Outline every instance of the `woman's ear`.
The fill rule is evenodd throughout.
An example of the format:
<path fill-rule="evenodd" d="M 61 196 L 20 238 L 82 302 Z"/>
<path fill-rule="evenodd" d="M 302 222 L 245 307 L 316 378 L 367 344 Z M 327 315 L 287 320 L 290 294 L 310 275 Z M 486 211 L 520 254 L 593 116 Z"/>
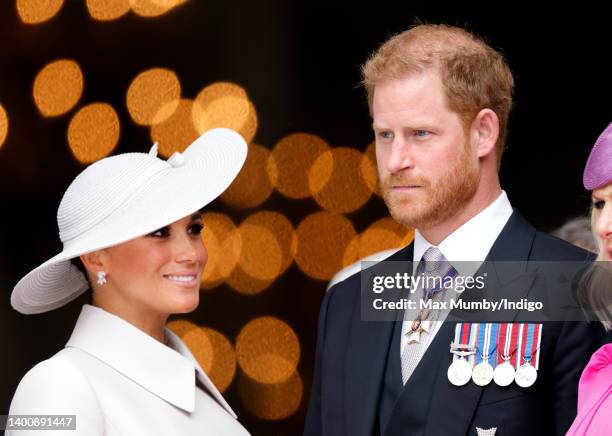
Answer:
<path fill-rule="evenodd" d="M 82 255 L 79 257 L 88 272 L 94 276 L 100 271 L 105 271 L 105 266 L 102 257 L 103 257 L 100 251 L 93 252 Z"/>

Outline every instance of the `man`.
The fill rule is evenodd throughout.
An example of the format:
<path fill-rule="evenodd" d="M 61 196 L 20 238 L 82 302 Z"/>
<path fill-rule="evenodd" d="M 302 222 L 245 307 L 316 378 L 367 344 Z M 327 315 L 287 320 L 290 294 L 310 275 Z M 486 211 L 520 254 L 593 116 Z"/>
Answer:
<path fill-rule="evenodd" d="M 501 190 L 498 173 L 507 135 L 508 116 L 512 105 L 513 77 L 503 57 L 477 37 L 461 29 L 443 25 L 419 25 L 389 39 L 363 66 L 363 77 L 372 117 L 381 190 L 392 217 L 415 230 L 414 242 L 386 260 L 426 262 L 432 257 L 454 263 L 462 261 L 583 261 L 589 254 L 560 240 L 537 231 L 512 209 L 505 192 Z M 592 351 L 597 335 L 589 323 L 557 322 L 542 326 L 538 378 L 531 386 L 466 383 L 462 387 L 451 384 L 446 372 L 452 360 L 448 345 L 453 341 L 456 323 L 447 322 L 422 332 L 420 342 L 406 340 L 415 327 L 411 322 L 369 322 L 361 320 L 360 277 L 358 273 L 332 287 L 323 300 L 320 313 L 314 383 L 306 423 L 306 436 L 424 435 L 521 435 L 564 434 L 575 417 L 578 379 Z"/>

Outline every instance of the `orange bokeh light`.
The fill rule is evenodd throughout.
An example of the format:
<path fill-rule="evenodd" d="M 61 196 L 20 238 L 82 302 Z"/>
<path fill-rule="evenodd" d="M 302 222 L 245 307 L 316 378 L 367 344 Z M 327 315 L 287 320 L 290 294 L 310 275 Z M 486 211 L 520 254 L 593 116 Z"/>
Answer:
<path fill-rule="evenodd" d="M 362 156 L 360 167 L 360 174 L 366 185 L 375 195 L 380 195 L 379 181 L 378 177 L 375 144 L 373 141 L 367 147 Z"/>
<path fill-rule="evenodd" d="M 255 416 L 263 420 L 274 421 L 285 419 L 293 415 L 298 410 L 302 400 L 303 394 L 303 384 L 299 374 L 296 370 L 289 378 L 282 382 L 273 384 L 269 383 L 262 383 L 254 380 L 246 374 L 241 374 L 238 381 L 238 390 L 242 402 L 249 411 Z"/>
<path fill-rule="evenodd" d="M 158 124 L 153 125 L 151 129 L 151 137 L 153 141 L 158 143 L 159 154 L 169 158 L 174 152 L 182 152 L 196 139 L 200 136 L 193 125 L 191 113 L 192 115 L 193 101 L 181 98 L 178 105 L 170 117 Z M 165 106 L 159 111 L 166 114 L 169 108 Z M 172 105 L 175 103 L 171 102 L 166 105 Z"/>
<path fill-rule="evenodd" d="M 252 379 L 260 383 L 274 384 L 283 382 L 290 378 L 296 370 L 300 357 L 301 350 L 298 338 L 292 328 L 286 322 L 274 317 L 267 316 L 254 319 L 245 325 L 236 339 L 236 357 L 241 369 Z"/>
<path fill-rule="evenodd" d="M 373 223 L 362 233 L 355 236 L 345 251 L 343 263 L 345 267 L 375 253 L 385 250 L 400 248 L 405 246 L 412 242 L 414 235 L 414 229 L 408 229 L 395 221 L 390 217 L 385 217 Z"/>
<path fill-rule="evenodd" d="M 236 370 L 236 358 L 234 350 L 228 339 L 221 333 L 213 329 L 205 327 L 200 327 L 195 324 L 185 320 L 175 320 L 168 323 L 168 327 L 181 338 L 188 347 L 202 368 L 222 394 L 230 385 L 234 378 Z"/>
<path fill-rule="evenodd" d="M 253 104 L 248 98 L 245 90 L 238 85 L 230 82 L 217 82 L 206 87 L 200 92 L 194 101 L 193 112 L 193 121 L 197 131 L 201 134 L 210 129 L 218 127 L 225 127 L 239 132 L 248 144 L 253 140 L 258 126 L 257 114 Z"/>
<path fill-rule="evenodd" d="M 309 171 L 318 158 L 329 150 L 329 145 L 322 139 L 318 136 L 306 133 L 297 133 L 286 136 L 277 143 L 272 152 L 272 157 L 276 165 L 277 173 L 276 189 L 285 196 L 292 199 L 300 199 L 309 197 L 316 192 L 316 188 L 322 188 L 327 182 L 327 180 L 317 179 L 315 183 L 311 183 L 309 179 Z M 329 177 L 331 177 L 331 171 L 329 171 Z"/>
<path fill-rule="evenodd" d="M 93 19 L 101 21 L 109 21 L 117 19 L 124 15 L 130 11 L 130 4 L 131 0 L 87 0 L 86 3 L 87 8 L 90 15 Z"/>
<path fill-rule="evenodd" d="M 0 146 L 1 148 L 5 141 L 8 134 L 9 126 L 9 121 L 8 116 L 5 110 L 1 104 L 0 106 Z"/>
<path fill-rule="evenodd" d="M 221 200 L 227 204 L 239 208 L 249 208 L 257 206 L 263 203 L 271 194 L 274 188 L 275 180 L 274 178 L 277 173 L 276 166 L 270 155 L 270 151 L 261 145 L 249 144 L 249 149 L 246 161 L 239 174 L 229 187 L 221 196 Z"/>
<path fill-rule="evenodd" d="M 306 275 L 319 280 L 329 280 L 344 266 L 343 261 L 344 253 L 356 234 L 355 230 L 350 220 L 343 216 L 325 212 L 318 212 L 306 217 L 299 225 L 296 231 L 297 235 L 297 248 L 295 259 L 298 266 Z"/>
<path fill-rule="evenodd" d="M 219 285 L 229 277 L 236 265 L 240 256 L 241 246 L 240 234 L 236 231 L 236 227 L 232 220 L 224 214 L 213 212 L 207 212 L 203 214 L 204 228 L 202 234 L 202 238 L 208 252 L 208 260 L 202 278 L 202 285 L 204 289 L 211 289 Z"/>
<path fill-rule="evenodd" d="M 60 59 L 52 62 L 43 67 L 37 75 L 34 81 L 33 90 L 33 97 L 36 105 L 41 114 L 46 117 L 50 117 L 62 115 L 72 109 L 78 102 L 82 94 L 84 85 L 83 74 L 80 67 L 75 61 L 67 59 Z"/>
<path fill-rule="evenodd" d="M 244 294 L 255 294 L 265 289 L 281 275 L 292 264 L 297 244 L 297 240 L 294 229 L 290 221 L 283 215 L 277 212 L 267 211 L 262 211 L 249 216 L 240 226 L 238 230 L 241 246 L 239 263 L 226 282 L 237 291 Z"/>
<path fill-rule="evenodd" d="M 128 89 L 126 99 L 126 104 L 131 117 L 137 124 L 150 126 L 156 124 L 166 121 L 176 110 L 179 105 L 181 93 L 181 87 L 180 82 L 177 76 L 173 71 L 162 68 L 153 68 L 142 72 L 133 79 Z"/>
<path fill-rule="evenodd" d="M 130 0 L 133 12 L 142 17 L 156 17 L 165 14 L 175 7 L 186 2 L 188 0 Z"/>
<path fill-rule="evenodd" d="M 16 5 L 18 14 L 22 21 L 27 24 L 38 24 L 46 21 L 54 17 L 60 10 L 64 2 L 63 0 L 17 0 Z"/>
<path fill-rule="evenodd" d="M 109 104 L 103 103 L 94 103 L 83 107 L 75 114 L 70 122 L 68 129 L 67 137 L 70 148 L 73 154 L 77 160 L 83 163 L 90 163 L 98 160 L 110 154 L 116 146 L 120 136 L 120 128 L 119 117 L 113 108 Z"/>
<path fill-rule="evenodd" d="M 371 191 L 362 178 L 360 170 L 363 156 L 359 151 L 344 147 L 339 147 L 325 152 L 319 156 L 310 169 L 308 176 L 310 189 L 316 202 L 323 208 L 333 213 L 348 213 L 357 210 L 367 202 L 371 195 Z"/>

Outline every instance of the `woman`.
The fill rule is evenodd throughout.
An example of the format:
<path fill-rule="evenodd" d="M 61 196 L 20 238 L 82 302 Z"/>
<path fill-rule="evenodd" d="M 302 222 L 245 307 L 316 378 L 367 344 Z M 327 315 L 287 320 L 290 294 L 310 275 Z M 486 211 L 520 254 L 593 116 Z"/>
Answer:
<path fill-rule="evenodd" d="M 612 122 L 598 138 L 590 154 L 585 168 L 583 180 L 586 189 L 592 191 L 592 214 L 593 232 L 598 244 L 600 261 L 609 261 L 600 269 L 599 274 L 593 273 L 589 280 L 590 302 L 603 314 L 602 321 L 606 330 L 610 330 L 610 314 L 609 307 L 610 295 L 598 295 L 599 289 L 610 289 L 610 283 L 601 283 L 601 278 L 610 281 L 609 269 L 612 258 Z M 578 414 L 567 435 L 611 435 L 612 403 L 612 344 L 607 344 L 594 353 L 589 363 L 583 372 L 580 380 L 578 400 Z"/>
<path fill-rule="evenodd" d="M 200 279 L 208 256 L 200 235 L 202 227 L 200 209 L 221 194 L 230 184 L 244 163 L 247 147 L 240 135 L 228 129 L 214 129 L 201 136 L 182 153 L 175 153 L 166 161 L 157 158 L 157 146 L 148 153 L 130 153 L 109 157 L 94 163 L 77 176 L 65 193 L 58 210 L 58 224 L 63 251 L 28 274 L 15 286 L 10 301 L 16 310 L 27 315 L 55 309 L 71 301 L 91 287 L 93 305 L 84 305 L 71 337 L 65 348 L 49 359 L 38 364 L 21 379 L 11 404 L 10 415 L 75 415 L 74 420 L 39 417 L 38 421 L 13 421 L 15 431 L 7 430 L 7 435 L 38 435 L 41 429 L 53 425 L 61 431 L 45 430 L 44 434 L 109 435 L 249 435 L 182 341 L 164 326 L 170 314 L 191 312 L 198 306 Z M 33 424 L 32 431 L 23 430 L 23 424 Z M 76 422 L 76 431 L 64 431 Z"/>

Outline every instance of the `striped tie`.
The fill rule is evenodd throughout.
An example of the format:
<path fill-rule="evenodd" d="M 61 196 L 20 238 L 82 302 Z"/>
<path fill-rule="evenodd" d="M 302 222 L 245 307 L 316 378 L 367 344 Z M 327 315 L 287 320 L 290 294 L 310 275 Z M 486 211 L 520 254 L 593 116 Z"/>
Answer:
<path fill-rule="evenodd" d="M 437 247 L 432 246 L 426 250 L 416 270 L 415 278 L 423 274 L 423 279 L 430 277 L 443 277 L 457 273 Z M 402 380 L 405 384 L 414 371 L 426 349 L 428 345 L 428 338 L 424 337 L 419 342 L 413 343 L 407 343 L 402 351 L 401 358 Z M 422 299 L 426 300 L 430 298 L 436 300 L 444 299 L 446 295 L 444 288 L 423 287 L 422 292 Z M 441 312 L 437 312 L 438 317 Z M 424 331 L 422 334 L 427 335 Z"/>

